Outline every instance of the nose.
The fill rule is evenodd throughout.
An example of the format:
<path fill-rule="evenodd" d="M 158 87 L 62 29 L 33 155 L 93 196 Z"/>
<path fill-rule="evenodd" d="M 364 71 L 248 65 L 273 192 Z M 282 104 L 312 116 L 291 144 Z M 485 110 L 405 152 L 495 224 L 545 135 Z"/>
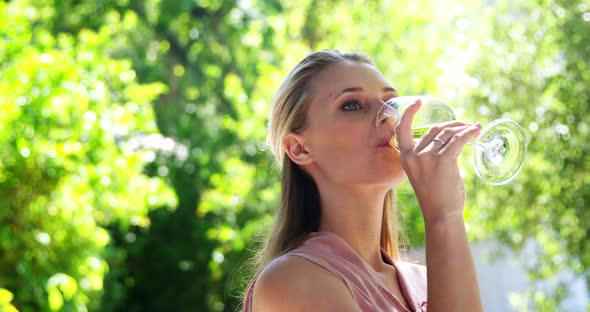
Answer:
<path fill-rule="evenodd" d="M 375 126 L 377 131 L 377 134 L 380 139 L 385 139 L 389 141 L 390 145 L 396 148 L 396 143 L 392 143 L 393 139 L 395 136 L 395 127 L 399 124 L 400 118 L 398 107 L 395 101 L 390 100 L 385 103 L 381 102 L 382 104 L 378 111 L 375 122 Z"/>
<path fill-rule="evenodd" d="M 398 108 L 393 104 L 396 103 L 390 100 L 382 104 L 382 105 L 378 111 L 376 119 L 376 124 L 374 125 L 378 128 L 384 128 L 394 129 L 398 125 L 400 117 L 399 115 Z"/>

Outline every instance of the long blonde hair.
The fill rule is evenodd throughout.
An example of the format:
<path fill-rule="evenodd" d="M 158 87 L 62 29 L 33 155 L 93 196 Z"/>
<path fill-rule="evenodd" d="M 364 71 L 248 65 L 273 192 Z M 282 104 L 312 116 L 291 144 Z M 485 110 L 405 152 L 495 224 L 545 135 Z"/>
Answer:
<path fill-rule="evenodd" d="M 267 143 L 282 169 L 282 179 L 281 184 L 282 192 L 280 202 L 273 226 L 256 256 L 253 270 L 257 275 L 270 261 L 296 247 L 307 234 L 318 230 L 320 224 L 321 212 L 319 192 L 313 179 L 288 157 L 282 146 L 282 140 L 285 135 L 291 132 L 300 132 L 305 126 L 305 117 L 310 95 L 310 82 L 313 77 L 330 65 L 346 61 L 352 61 L 375 65 L 369 57 L 359 53 L 343 53 L 332 50 L 323 50 L 309 54 L 297 65 L 290 72 L 278 90 L 273 100 L 268 129 Z M 393 259 L 399 260 L 399 242 L 397 209 L 395 203 L 395 193 L 390 189 L 386 195 L 384 204 L 380 245 Z"/>

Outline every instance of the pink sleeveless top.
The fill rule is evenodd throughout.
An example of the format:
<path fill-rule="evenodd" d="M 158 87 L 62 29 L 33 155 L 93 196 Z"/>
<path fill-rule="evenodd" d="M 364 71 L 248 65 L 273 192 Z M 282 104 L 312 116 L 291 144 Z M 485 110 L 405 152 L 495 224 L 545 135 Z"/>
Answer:
<path fill-rule="evenodd" d="M 427 298 L 426 267 L 406 262 L 394 262 L 386 252 L 382 249 L 382 255 L 385 262 L 393 266 L 396 270 L 398 281 L 405 300 L 411 309 L 407 309 L 396 296 L 389 291 L 373 269 L 351 248 L 346 241 L 336 234 L 331 232 L 315 232 L 309 234 L 300 246 L 279 257 L 299 256 L 329 271 L 341 280 L 346 286 L 362 311 L 419 312 L 426 312 Z M 244 307 L 246 312 L 252 312 L 252 292 L 254 284 L 253 282 L 247 291 Z"/>

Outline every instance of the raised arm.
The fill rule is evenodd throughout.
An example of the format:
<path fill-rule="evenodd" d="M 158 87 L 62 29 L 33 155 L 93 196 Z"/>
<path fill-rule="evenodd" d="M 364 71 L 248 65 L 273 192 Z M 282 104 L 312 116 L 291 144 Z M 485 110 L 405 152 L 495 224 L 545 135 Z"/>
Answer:
<path fill-rule="evenodd" d="M 432 128 L 415 144 L 410 129 L 414 114 L 421 108 L 419 101 L 406 109 L 397 130 L 402 163 L 410 182 L 416 193 L 425 223 L 426 241 L 426 257 L 428 292 L 428 311 L 483 311 L 474 263 L 467 237 L 463 216 L 465 197 L 464 185 L 459 173 L 457 159 L 466 142 L 477 136 L 481 128 L 480 124 L 472 125 L 456 121 Z"/>

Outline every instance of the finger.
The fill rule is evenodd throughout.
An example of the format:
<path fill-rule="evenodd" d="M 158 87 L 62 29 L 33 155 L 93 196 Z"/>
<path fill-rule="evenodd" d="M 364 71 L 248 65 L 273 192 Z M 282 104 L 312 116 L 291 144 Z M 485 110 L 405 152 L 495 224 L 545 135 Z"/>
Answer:
<path fill-rule="evenodd" d="M 407 107 L 402 116 L 399 124 L 396 128 L 400 153 L 404 153 L 410 150 L 414 147 L 414 139 L 411 130 L 411 126 L 415 115 L 421 106 L 421 101 L 419 98 L 417 101 Z"/>
<path fill-rule="evenodd" d="M 421 142 L 424 147 L 420 152 L 425 153 L 434 153 L 440 151 L 450 140 L 453 136 L 470 127 L 467 125 L 460 125 L 455 127 L 447 127 L 443 129 L 433 138 L 429 141 Z M 414 148 L 418 151 L 417 147 Z"/>
<path fill-rule="evenodd" d="M 442 149 L 437 152 L 439 154 L 448 154 L 456 158 L 458 157 L 462 150 L 465 145 L 468 142 L 479 135 L 481 129 L 481 125 L 479 122 L 469 127 L 454 135 L 449 141 Z"/>
<path fill-rule="evenodd" d="M 429 129 L 416 144 L 414 148 L 416 151 L 420 151 L 430 144 L 435 137 L 439 137 L 441 139 L 446 143 L 453 135 L 443 134 L 444 131 L 449 132 L 445 129 L 451 129 L 463 126 L 470 126 L 464 122 L 456 121 L 451 121 L 440 124 L 434 126 Z"/>

